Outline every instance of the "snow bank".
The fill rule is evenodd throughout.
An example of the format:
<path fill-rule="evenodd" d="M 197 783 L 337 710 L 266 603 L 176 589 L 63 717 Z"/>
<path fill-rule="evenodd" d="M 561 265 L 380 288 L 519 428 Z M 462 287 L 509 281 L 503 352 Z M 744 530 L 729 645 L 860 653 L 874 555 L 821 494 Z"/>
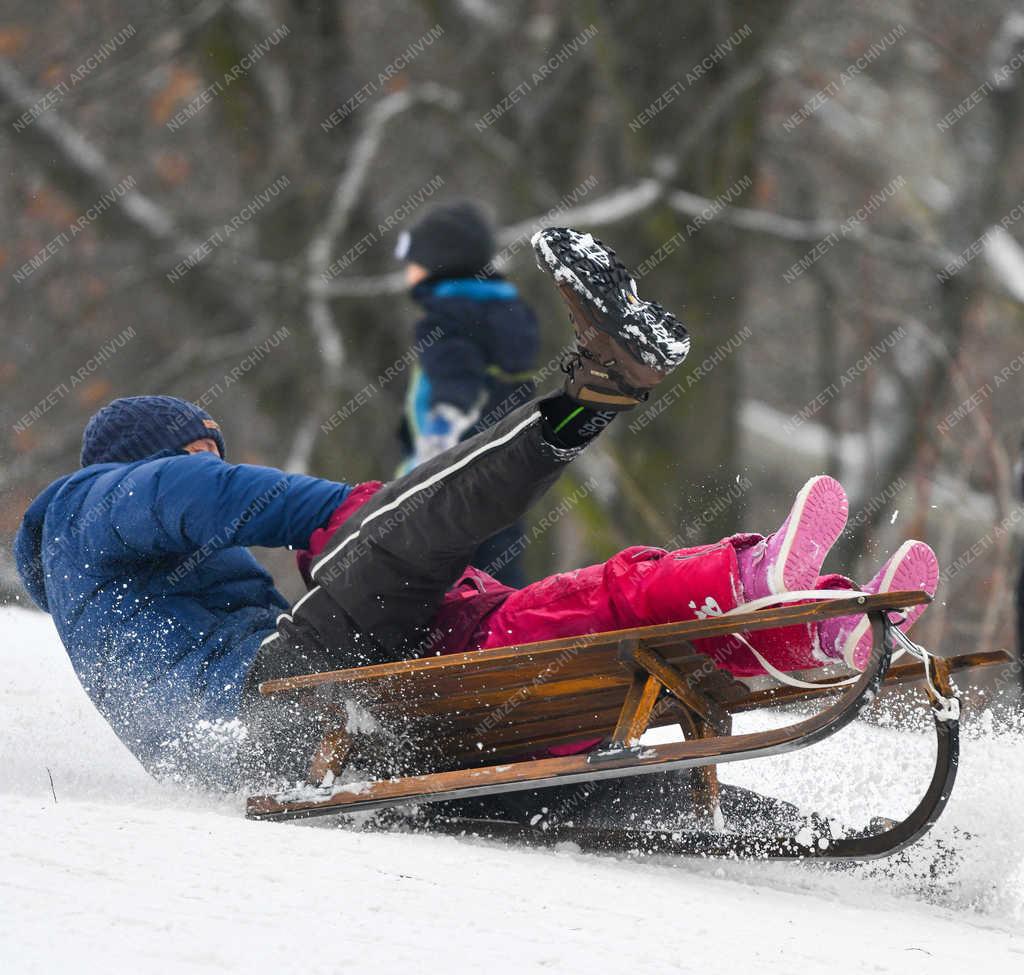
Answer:
<path fill-rule="evenodd" d="M 936 837 L 895 863 L 832 870 L 819 864 L 618 861 L 562 851 L 529 851 L 443 837 L 355 834 L 328 823 L 283 825 L 250 823 L 241 818 L 241 801 L 180 792 L 151 782 L 92 709 L 73 676 L 48 618 L 27 611 L 0 608 L 0 937 L 0 970 L 14 972 L 236 972 L 266 970 L 470 973 L 633 970 L 650 974 L 694 969 L 755 970 L 765 975 L 873 970 L 916 974 L 985 962 L 989 972 L 1019 972 L 1024 943 L 1024 863 L 1019 844 L 1024 756 L 1021 737 L 977 733 L 965 743 L 960 785 Z M 860 726 L 805 754 L 728 767 L 723 778 L 789 797 L 850 822 L 906 811 L 927 779 L 932 746 L 926 737 Z M 936 854 L 944 845 L 956 851 L 929 877 Z"/>

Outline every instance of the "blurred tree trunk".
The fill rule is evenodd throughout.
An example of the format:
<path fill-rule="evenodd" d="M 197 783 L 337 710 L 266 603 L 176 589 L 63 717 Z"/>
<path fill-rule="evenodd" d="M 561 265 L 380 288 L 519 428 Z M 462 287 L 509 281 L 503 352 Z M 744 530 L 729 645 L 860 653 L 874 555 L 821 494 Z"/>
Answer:
<path fill-rule="evenodd" d="M 626 465 L 640 481 L 653 504 L 677 528 L 700 518 L 698 531 L 683 540 L 689 546 L 732 534 L 743 517 L 744 498 L 734 490 L 742 465 L 739 455 L 739 411 L 743 398 L 739 351 L 714 354 L 744 329 L 746 262 L 756 255 L 759 240 L 711 221 L 705 226 L 663 209 L 642 221 L 639 252 L 650 255 L 669 240 L 682 240 L 679 250 L 643 280 L 641 292 L 677 310 L 691 332 L 692 348 L 688 361 L 654 398 L 682 383 L 682 392 L 653 425 L 654 433 L 639 438 L 618 434 L 617 446 L 627 457 Z M 697 38 L 695 64 L 731 33 L 750 27 L 750 35 L 685 94 L 687 109 L 684 116 L 692 125 L 716 98 L 729 97 L 728 110 L 695 140 L 688 139 L 686 128 L 675 136 L 683 154 L 663 159 L 660 147 L 650 146 L 639 168 L 675 167 L 675 185 L 713 200 L 728 194 L 729 203 L 742 203 L 748 193 L 735 190 L 738 182 L 758 178 L 758 123 L 769 81 L 765 73 L 757 83 L 736 87 L 731 84 L 739 72 L 757 65 L 775 40 L 775 30 L 791 4 L 782 1 L 695 5 L 690 10 L 687 51 L 694 50 L 692 38 Z M 651 44 L 666 43 L 655 18 L 650 18 Z M 681 76 L 692 62 L 680 57 Z"/>

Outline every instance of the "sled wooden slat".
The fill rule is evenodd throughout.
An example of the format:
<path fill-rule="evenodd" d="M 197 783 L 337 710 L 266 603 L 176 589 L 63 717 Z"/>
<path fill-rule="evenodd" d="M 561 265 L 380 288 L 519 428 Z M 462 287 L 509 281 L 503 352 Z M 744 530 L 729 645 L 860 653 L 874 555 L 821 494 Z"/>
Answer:
<path fill-rule="evenodd" d="M 483 710 L 499 709 L 511 702 L 516 704 L 517 710 L 535 703 L 548 708 L 557 705 L 559 699 L 574 699 L 610 691 L 624 692 L 630 682 L 630 674 L 618 666 L 615 671 L 570 679 L 532 682 L 511 689 L 499 685 L 488 691 L 478 691 L 471 694 L 458 693 L 458 684 L 453 685 L 450 694 L 444 686 L 439 690 L 438 695 L 425 698 L 410 694 L 405 700 L 389 695 L 384 698 L 362 692 L 356 695 L 357 699 L 373 707 L 374 713 L 383 719 L 390 715 L 407 715 L 411 713 L 426 715 L 456 715 Z"/>
<path fill-rule="evenodd" d="M 835 681 L 835 676 L 823 680 L 819 688 L 798 688 L 779 686 L 764 690 L 747 692 L 743 699 L 729 706 L 732 713 L 741 713 L 767 707 L 806 700 L 811 700 L 837 692 L 837 688 L 829 685 Z M 1014 659 L 1008 651 L 1000 649 L 992 651 L 980 651 L 943 658 L 935 658 L 937 662 L 952 674 L 1000 664 L 1010 664 Z M 918 661 L 906 661 L 892 665 L 884 678 L 883 686 L 891 687 L 923 681 L 925 676 L 923 665 Z"/>
<path fill-rule="evenodd" d="M 644 671 L 637 669 L 628 688 L 613 730 L 611 736 L 612 743 L 629 746 L 638 741 L 649 725 L 653 710 L 662 688 L 657 678 Z M 638 649 L 638 640 L 626 640 L 619 645 L 619 658 L 627 661 L 631 659 Z"/>
<path fill-rule="evenodd" d="M 629 691 L 628 680 L 625 685 L 592 694 L 554 701 L 548 700 L 518 704 L 515 700 L 509 702 L 506 708 L 481 711 L 468 711 L 455 715 L 432 716 L 430 720 L 444 733 L 460 734 L 468 730 L 478 730 L 482 739 L 495 735 L 506 735 L 528 725 L 555 720 L 560 720 L 575 724 L 581 721 L 580 727 L 586 730 L 593 715 L 621 709 Z"/>
<path fill-rule="evenodd" d="M 556 735 L 571 741 L 574 737 L 601 737 L 611 732 L 622 709 L 626 694 L 619 692 L 570 703 L 559 710 L 534 708 L 530 714 L 511 713 L 496 720 L 481 719 L 478 713 L 438 719 L 417 719 L 406 727 L 415 736 L 420 728 L 432 743 L 445 742 L 445 750 L 453 754 L 483 751 L 505 743 L 518 743 L 522 753 L 524 743 Z"/>
<path fill-rule="evenodd" d="M 448 727 L 444 725 L 430 726 L 440 750 L 466 764 L 479 764 L 492 758 L 494 754 L 519 755 L 541 751 L 553 745 L 562 745 L 611 736 L 622 710 L 624 695 L 589 705 L 571 713 L 539 715 L 534 720 L 513 722 L 485 730 Z M 649 720 L 648 728 L 679 724 L 679 716 L 663 697 L 656 704 Z"/>
<path fill-rule="evenodd" d="M 368 682 L 361 679 L 355 681 L 339 680 L 313 688 L 287 689 L 271 693 L 293 693 L 312 702 L 324 709 L 342 705 L 349 698 L 372 703 L 382 716 L 392 712 L 405 714 L 411 711 L 439 714 L 476 708 L 499 707 L 507 700 L 526 694 L 531 700 L 552 697 L 573 696 L 611 685 L 625 687 L 629 684 L 629 671 L 620 664 L 612 647 L 589 649 L 571 658 L 558 654 L 553 662 L 525 654 L 514 661 L 503 661 L 500 666 L 489 666 L 479 671 L 467 669 L 465 665 L 454 667 L 451 673 L 444 670 L 382 677 Z M 707 668 L 707 656 L 695 653 L 692 647 L 663 649 L 664 657 L 685 674 Z M 356 673 L 360 671 L 344 671 L 337 674 Z"/>
<path fill-rule="evenodd" d="M 507 647 L 373 665 L 357 668 L 268 680 L 260 685 L 260 692 L 265 695 L 291 691 L 301 691 L 341 683 L 351 686 L 386 679 L 412 678 L 423 673 L 452 679 L 467 671 L 478 674 L 508 669 L 524 671 L 530 667 L 542 668 L 555 664 L 560 653 L 571 652 L 577 660 L 587 649 L 586 660 L 596 664 L 599 649 L 614 657 L 620 641 L 633 638 L 641 639 L 645 646 L 658 649 L 689 641 L 726 635 L 739 630 L 752 630 L 802 624 L 835 617 L 884 609 L 897 610 L 931 601 L 924 591 L 909 590 L 868 596 L 826 600 L 710 619 L 656 625 Z"/>

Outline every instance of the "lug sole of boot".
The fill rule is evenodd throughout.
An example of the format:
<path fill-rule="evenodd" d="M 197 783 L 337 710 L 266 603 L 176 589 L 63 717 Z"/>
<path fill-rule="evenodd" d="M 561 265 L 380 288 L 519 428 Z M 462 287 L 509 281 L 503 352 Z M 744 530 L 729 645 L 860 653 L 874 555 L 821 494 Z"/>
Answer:
<path fill-rule="evenodd" d="M 539 268 L 552 276 L 572 312 L 577 332 L 592 328 L 609 336 L 624 348 L 641 368 L 628 378 L 638 386 L 653 385 L 685 359 L 690 347 L 689 337 L 682 323 L 656 303 L 644 301 L 638 297 L 634 281 L 628 270 L 615 256 L 615 252 L 589 235 L 563 228 L 549 228 L 536 233 L 532 240 Z M 643 383 L 644 371 L 650 372 L 650 381 Z"/>

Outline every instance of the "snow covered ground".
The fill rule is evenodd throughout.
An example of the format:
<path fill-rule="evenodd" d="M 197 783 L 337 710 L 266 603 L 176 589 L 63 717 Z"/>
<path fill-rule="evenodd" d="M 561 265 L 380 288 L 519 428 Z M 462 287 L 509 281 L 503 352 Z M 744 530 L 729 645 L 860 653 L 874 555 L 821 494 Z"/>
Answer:
<path fill-rule="evenodd" d="M 618 860 L 421 835 L 365 835 L 326 825 L 249 824 L 241 816 L 241 801 L 185 793 L 151 782 L 96 714 L 79 688 L 47 616 L 0 607 L 0 966 L 1 972 L 241 972 L 246 971 L 487 973 L 730 970 L 782 973 L 869 971 L 933 974 L 981 964 L 990 972 L 1019 972 L 1024 964 L 1024 736 L 976 730 L 965 743 L 958 790 L 934 835 L 895 862 L 838 869 L 817 865 Z M 929 776 L 932 746 L 928 737 L 860 725 L 799 755 L 728 767 L 722 778 L 793 799 L 850 822 L 907 811 Z"/>

